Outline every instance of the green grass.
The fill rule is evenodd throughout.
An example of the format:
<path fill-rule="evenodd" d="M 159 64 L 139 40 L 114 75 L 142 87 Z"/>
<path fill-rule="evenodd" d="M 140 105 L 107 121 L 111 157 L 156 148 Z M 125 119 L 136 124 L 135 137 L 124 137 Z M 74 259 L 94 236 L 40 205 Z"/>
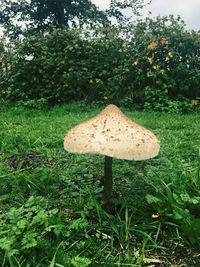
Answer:
<path fill-rule="evenodd" d="M 66 133 L 71 127 L 96 115 L 101 110 L 96 108 L 92 111 L 88 108 L 74 104 L 55 108 L 47 111 L 32 110 L 16 107 L 9 109 L 2 109 L 0 115 L 0 260 L 1 266 L 48 266 L 52 267 L 73 266 L 200 266 L 200 256 L 199 252 L 200 244 L 200 154 L 200 131 L 199 114 L 179 115 L 158 113 L 130 112 L 123 110 L 128 117 L 154 132 L 161 142 L 160 155 L 153 159 L 138 162 L 114 159 L 113 164 L 114 187 L 110 207 L 105 210 L 101 208 L 98 201 L 102 192 L 101 179 L 103 175 L 104 157 L 97 155 L 84 155 L 70 154 L 63 149 L 63 139 Z"/>

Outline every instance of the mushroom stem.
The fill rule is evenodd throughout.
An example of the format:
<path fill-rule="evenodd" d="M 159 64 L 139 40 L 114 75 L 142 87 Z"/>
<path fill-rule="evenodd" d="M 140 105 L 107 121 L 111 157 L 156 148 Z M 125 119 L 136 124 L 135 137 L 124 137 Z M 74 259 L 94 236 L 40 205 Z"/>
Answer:
<path fill-rule="evenodd" d="M 102 206 L 107 204 L 111 196 L 112 188 L 112 157 L 106 156 L 105 157 L 104 173 L 104 177 L 103 186 L 104 186 L 103 193 L 101 201 L 100 201 Z"/>

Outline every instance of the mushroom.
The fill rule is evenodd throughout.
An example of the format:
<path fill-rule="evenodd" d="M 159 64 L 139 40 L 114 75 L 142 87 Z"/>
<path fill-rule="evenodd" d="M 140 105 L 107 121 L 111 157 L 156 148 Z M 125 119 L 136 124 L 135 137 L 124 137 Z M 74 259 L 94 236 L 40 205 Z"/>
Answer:
<path fill-rule="evenodd" d="M 119 108 L 112 104 L 110 104 L 96 116 L 76 126 L 68 131 L 64 140 L 64 148 L 69 152 L 83 154 L 89 153 L 105 155 L 103 190 L 102 198 L 100 202 L 102 205 L 106 205 L 111 197 L 112 185 L 112 158 L 131 160 L 145 160 L 157 156 L 160 148 L 160 142 L 152 132 L 139 125 L 131 120 L 121 112 Z"/>

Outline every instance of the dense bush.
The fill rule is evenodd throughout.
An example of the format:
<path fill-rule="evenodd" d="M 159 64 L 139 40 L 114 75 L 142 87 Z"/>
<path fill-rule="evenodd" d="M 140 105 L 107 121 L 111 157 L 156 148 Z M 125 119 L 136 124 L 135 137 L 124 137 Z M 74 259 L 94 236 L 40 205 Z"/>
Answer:
<path fill-rule="evenodd" d="M 189 32 L 185 30 L 184 24 L 180 19 L 170 16 L 151 19 L 139 20 L 135 25 L 131 24 L 125 27 L 121 26 L 108 28 L 98 28 L 79 30 L 69 30 L 55 29 L 49 34 L 42 36 L 33 36 L 25 39 L 17 47 L 10 63 L 10 69 L 5 73 L 1 73 L 0 92 L 1 96 L 10 101 L 20 101 L 31 106 L 37 106 L 37 102 L 44 104 L 66 103 L 75 100 L 84 100 L 88 102 L 110 102 L 128 107 L 135 106 L 147 110 L 152 109 L 160 111 L 187 111 L 192 108 L 191 99 L 194 107 L 198 105 L 194 100 L 199 96 L 200 66 L 200 48 L 199 44 L 200 36 L 198 32 Z"/>

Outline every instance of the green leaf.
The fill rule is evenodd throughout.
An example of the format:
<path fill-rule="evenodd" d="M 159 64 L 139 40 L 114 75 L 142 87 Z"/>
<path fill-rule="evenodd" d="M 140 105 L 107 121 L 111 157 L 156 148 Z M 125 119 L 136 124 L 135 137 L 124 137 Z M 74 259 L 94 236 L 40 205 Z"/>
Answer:
<path fill-rule="evenodd" d="M 78 267 L 86 267 L 90 265 L 91 264 L 91 260 L 85 257 L 81 257 L 77 256 L 73 258 L 72 257 L 71 264 L 72 262 L 73 266 Z"/>
<path fill-rule="evenodd" d="M 24 235 L 23 239 L 22 237 L 22 244 L 23 244 L 22 248 L 25 249 L 32 248 L 37 246 L 37 242 L 36 238 L 38 234 L 36 233 L 27 232 Z"/>
<path fill-rule="evenodd" d="M 149 204 L 159 203 L 163 201 L 157 197 L 156 197 L 152 195 L 146 195 L 146 199 Z"/>

